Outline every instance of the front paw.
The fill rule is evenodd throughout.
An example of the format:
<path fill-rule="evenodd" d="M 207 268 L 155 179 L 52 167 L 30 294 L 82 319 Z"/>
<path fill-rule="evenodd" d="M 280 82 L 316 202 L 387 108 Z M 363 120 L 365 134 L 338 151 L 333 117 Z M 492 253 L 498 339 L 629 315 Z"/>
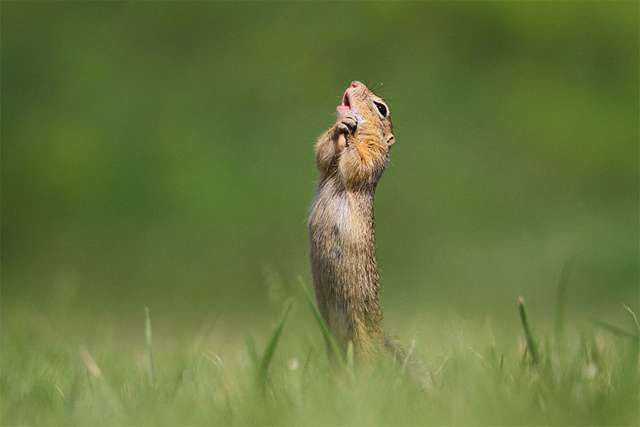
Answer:
<path fill-rule="evenodd" d="M 339 106 L 337 110 L 337 119 L 335 127 L 338 134 L 351 135 L 356 131 L 358 122 L 356 117 L 351 110 L 343 106 Z"/>

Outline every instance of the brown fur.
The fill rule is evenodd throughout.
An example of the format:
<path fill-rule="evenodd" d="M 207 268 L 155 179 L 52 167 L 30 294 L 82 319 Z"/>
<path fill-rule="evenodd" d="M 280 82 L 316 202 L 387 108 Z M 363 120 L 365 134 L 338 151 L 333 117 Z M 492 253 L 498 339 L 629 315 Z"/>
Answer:
<path fill-rule="evenodd" d="M 375 189 L 387 163 L 390 147 L 394 142 L 390 117 L 381 115 L 373 101 L 384 102 L 360 82 L 353 82 L 338 109 L 338 120 L 318 140 L 315 147 L 319 180 L 309 219 L 311 263 L 317 303 L 325 321 L 343 349 L 352 341 L 357 356 L 366 358 L 384 346 L 384 337 L 381 324 L 382 314 L 379 302 L 379 277 L 375 254 L 374 214 L 373 210 Z"/>

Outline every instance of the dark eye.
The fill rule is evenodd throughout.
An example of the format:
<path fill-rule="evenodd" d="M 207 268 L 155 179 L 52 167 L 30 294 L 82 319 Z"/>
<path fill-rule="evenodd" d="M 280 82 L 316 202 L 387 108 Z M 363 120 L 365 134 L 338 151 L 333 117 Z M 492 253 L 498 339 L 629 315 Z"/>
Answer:
<path fill-rule="evenodd" d="M 385 104 L 377 101 L 373 101 L 380 114 L 383 116 L 381 117 L 386 117 L 388 113 L 388 110 Z"/>

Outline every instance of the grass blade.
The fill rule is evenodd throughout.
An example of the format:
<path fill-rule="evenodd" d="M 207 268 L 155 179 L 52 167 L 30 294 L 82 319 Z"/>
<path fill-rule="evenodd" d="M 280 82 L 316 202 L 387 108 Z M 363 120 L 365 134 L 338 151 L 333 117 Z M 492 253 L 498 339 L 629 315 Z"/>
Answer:
<path fill-rule="evenodd" d="M 537 348 L 537 346 L 529 325 L 524 304 L 524 298 L 519 296 L 518 301 L 518 306 L 520 318 L 524 333 L 527 347 L 531 358 L 531 361 L 534 366 L 539 364 L 539 354 Z"/>
<path fill-rule="evenodd" d="M 156 382 L 155 368 L 154 361 L 153 353 L 152 334 L 152 329 L 150 317 L 150 312 L 148 307 L 145 307 L 145 331 L 146 351 L 147 367 L 148 379 L 151 386 L 155 388 Z"/>
<path fill-rule="evenodd" d="M 247 350 L 252 368 L 256 369 L 259 364 L 259 357 L 256 348 L 255 342 L 251 335 L 245 335 L 245 346 Z"/>
<path fill-rule="evenodd" d="M 264 390 L 267 381 L 269 368 L 277 347 L 278 343 L 286 322 L 289 313 L 292 306 L 292 302 L 289 302 L 286 307 L 283 315 L 278 325 L 274 331 L 261 358 L 258 371 L 258 379 L 261 386 Z"/>
<path fill-rule="evenodd" d="M 640 339 L 639 337 L 619 327 L 598 319 L 591 319 L 591 322 L 597 326 L 617 336 L 621 337 L 630 338 L 634 340 Z"/>
<path fill-rule="evenodd" d="M 628 312 L 632 319 L 635 325 L 636 329 L 636 337 L 640 338 L 640 323 L 635 313 L 630 307 L 625 304 L 623 304 L 623 308 Z"/>
<path fill-rule="evenodd" d="M 89 352 L 84 348 L 80 348 L 80 356 L 90 380 L 95 379 L 98 385 L 99 395 L 107 404 L 115 415 L 117 417 L 122 417 L 124 414 L 124 408 L 115 390 L 108 384 L 103 375 L 101 370 Z"/>
<path fill-rule="evenodd" d="M 566 295 L 573 258 L 569 258 L 564 262 L 557 285 L 557 294 L 555 320 L 555 332 L 556 338 L 560 343 L 564 332 L 564 324 L 566 301 Z"/>
<path fill-rule="evenodd" d="M 354 362 L 354 352 L 353 343 L 350 339 L 347 346 L 346 360 L 347 362 L 347 366 L 351 372 L 352 371 L 353 371 L 355 363 Z"/>
<path fill-rule="evenodd" d="M 623 303 L 624 310 L 628 312 L 635 326 L 636 330 L 636 334 L 635 339 L 632 344 L 634 348 L 634 355 L 633 359 L 640 360 L 640 323 L 635 313 L 630 307 Z"/>

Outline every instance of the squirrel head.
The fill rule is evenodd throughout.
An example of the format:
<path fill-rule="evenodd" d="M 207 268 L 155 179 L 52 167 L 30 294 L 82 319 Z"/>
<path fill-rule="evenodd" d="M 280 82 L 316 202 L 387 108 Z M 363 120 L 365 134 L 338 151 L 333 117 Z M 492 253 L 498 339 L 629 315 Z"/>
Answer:
<path fill-rule="evenodd" d="M 351 155 L 341 156 L 338 167 L 346 187 L 352 187 L 375 186 L 385 167 L 389 154 L 390 146 L 395 143 L 389 107 L 383 99 L 372 92 L 367 86 L 360 82 L 354 80 L 345 91 L 341 103 L 336 110 L 339 118 L 350 114 L 356 118 L 357 125 L 353 134 L 348 135 L 346 142 L 347 146 L 346 151 L 350 151 L 358 157 Z"/>
<path fill-rule="evenodd" d="M 395 138 L 393 132 L 390 109 L 384 100 L 375 94 L 365 85 L 358 81 L 353 81 L 345 91 L 343 95 L 341 104 L 337 108 L 337 112 L 339 116 L 350 111 L 357 117 L 357 128 L 353 137 L 357 140 L 359 136 L 375 136 L 379 137 L 380 141 L 389 146 L 395 142 Z"/>

